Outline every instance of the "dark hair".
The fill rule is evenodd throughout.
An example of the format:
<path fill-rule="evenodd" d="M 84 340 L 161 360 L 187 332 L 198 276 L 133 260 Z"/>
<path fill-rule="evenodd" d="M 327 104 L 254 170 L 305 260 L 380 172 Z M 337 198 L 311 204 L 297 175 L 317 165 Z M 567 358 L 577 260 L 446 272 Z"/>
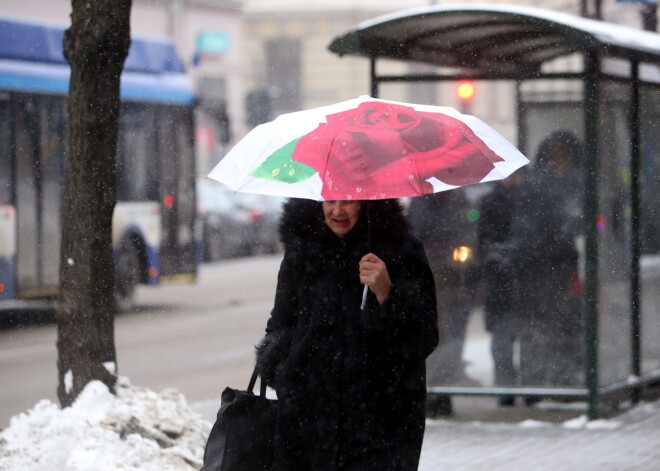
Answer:
<path fill-rule="evenodd" d="M 566 130 L 560 130 L 554 132 L 543 140 L 539 146 L 534 164 L 534 168 L 541 169 L 546 169 L 549 163 L 559 154 L 564 154 L 572 167 L 578 167 L 582 160 L 582 146 L 575 134 Z"/>

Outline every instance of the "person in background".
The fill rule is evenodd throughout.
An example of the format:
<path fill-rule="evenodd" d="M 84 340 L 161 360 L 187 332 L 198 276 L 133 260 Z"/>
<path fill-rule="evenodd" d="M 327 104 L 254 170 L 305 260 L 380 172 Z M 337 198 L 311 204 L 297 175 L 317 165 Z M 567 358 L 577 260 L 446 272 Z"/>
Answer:
<path fill-rule="evenodd" d="M 263 381 L 275 388 L 279 401 L 273 470 L 320 471 L 348 470 L 363 471 L 413 471 L 418 467 L 425 425 L 425 360 L 438 344 L 438 334 L 433 276 L 420 241 L 412 236 L 398 200 L 356 201 L 352 200 L 316 201 L 291 199 L 284 204 L 279 233 L 286 249 L 279 272 L 274 306 L 266 327 L 266 335 L 257 348 L 257 369 Z M 363 285 L 369 286 L 366 306 L 361 310 Z"/>
<path fill-rule="evenodd" d="M 578 138 L 571 131 L 561 130 L 552 133 L 541 142 L 532 169 L 532 177 L 527 184 L 530 188 L 526 199 L 533 224 L 522 224 L 528 232 L 527 239 L 532 240 L 532 235 L 536 233 L 536 244 L 521 245 L 520 264 L 524 274 L 524 288 L 532 297 L 530 316 L 536 324 L 534 331 L 538 362 L 533 378 L 538 383 L 551 386 L 579 386 L 582 382 L 582 329 L 581 304 L 583 285 L 580 274 L 578 246 L 583 234 L 582 206 L 584 185 L 582 168 L 583 150 Z"/>
<path fill-rule="evenodd" d="M 582 286 L 579 274 L 577 243 L 581 235 L 581 209 L 582 194 L 581 167 L 582 151 L 578 139 L 569 131 L 557 131 L 546 138 L 541 144 L 531 169 L 520 172 L 498 184 L 492 194 L 482 200 L 479 235 L 483 274 L 486 284 L 486 323 L 492 334 L 491 347 L 495 365 L 495 381 L 497 385 L 560 386 L 578 385 L 581 368 L 581 316 L 580 305 Z M 502 397 L 500 405 L 513 405 L 513 397 Z M 525 404 L 532 405 L 540 398 L 528 397 Z M 514 363 L 516 343 L 519 351 L 518 366 Z"/>
<path fill-rule="evenodd" d="M 531 358 L 527 351 L 529 340 L 528 324 L 517 300 L 519 289 L 517 282 L 520 271 L 514 265 L 514 247 L 512 235 L 512 222 L 521 198 L 520 183 L 526 172 L 522 170 L 504 180 L 496 183 L 493 191 L 484 197 L 480 204 L 480 218 L 478 222 L 479 249 L 484 289 L 484 318 L 486 330 L 491 333 L 491 352 L 494 364 L 494 381 L 497 386 L 515 386 L 520 382 L 520 368 L 526 368 L 526 365 L 516 365 L 516 346 L 523 354 L 523 362 Z M 501 396 L 498 401 L 500 406 L 514 406 L 515 396 Z"/>
<path fill-rule="evenodd" d="M 474 264 L 476 245 L 476 224 L 467 218 L 470 206 L 465 194 L 464 187 L 447 191 L 413 198 L 408 209 L 408 217 L 415 233 L 423 242 L 434 276 L 440 338 L 440 345 L 427 361 L 427 380 L 430 386 L 453 385 L 478 385 L 475 381 L 469 378 L 464 371 L 463 350 L 468 319 L 475 302 L 475 277 Z M 429 395 L 427 399 L 427 416 L 431 417 L 452 415 L 453 411 L 451 397 L 439 395 Z"/>

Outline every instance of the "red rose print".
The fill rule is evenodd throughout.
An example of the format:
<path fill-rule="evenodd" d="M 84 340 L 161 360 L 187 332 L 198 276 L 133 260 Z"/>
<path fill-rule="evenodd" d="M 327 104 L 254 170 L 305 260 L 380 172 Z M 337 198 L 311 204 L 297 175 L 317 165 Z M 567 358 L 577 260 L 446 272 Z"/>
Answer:
<path fill-rule="evenodd" d="M 293 159 L 317 170 L 323 183 L 322 195 L 326 200 L 341 199 L 365 199 L 412 196 L 434 192 L 427 180 L 432 177 L 450 185 L 460 186 L 479 182 L 494 168 L 493 163 L 504 160 L 491 150 L 462 122 L 443 114 L 417 111 L 407 106 L 377 102 L 366 102 L 353 109 L 327 116 L 327 123 L 322 123 L 313 131 L 300 139 L 293 154 Z"/>

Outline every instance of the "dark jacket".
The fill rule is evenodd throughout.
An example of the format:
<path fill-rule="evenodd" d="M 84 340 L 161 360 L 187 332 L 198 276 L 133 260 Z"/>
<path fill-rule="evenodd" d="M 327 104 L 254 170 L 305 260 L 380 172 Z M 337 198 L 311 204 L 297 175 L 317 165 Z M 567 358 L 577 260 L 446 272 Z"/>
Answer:
<path fill-rule="evenodd" d="M 575 213 L 581 197 L 577 179 L 544 173 L 537 169 L 536 174 L 525 174 L 522 184 L 513 186 L 497 185 L 491 194 L 484 198 L 480 207 L 479 234 L 483 273 L 486 284 L 486 325 L 489 330 L 508 311 L 517 311 L 520 316 L 533 322 L 546 321 L 551 324 L 558 322 L 558 309 L 566 300 L 566 291 L 578 267 L 578 255 L 575 245 L 575 239 L 580 233 L 580 215 Z"/>
<path fill-rule="evenodd" d="M 280 230 L 285 252 L 279 275 L 274 307 L 267 325 L 265 338 L 257 349 L 257 367 L 267 383 L 275 387 L 279 401 L 276 469 L 301 471 L 351 469 L 387 471 L 417 469 L 424 429 L 425 411 L 425 359 L 437 345 L 438 336 L 433 278 L 421 242 L 411 235 L 399 204 L 394 200 L 364 202 L 361 219 L 345 237 L 339 239 L 325 224 L 320 203 L 306 200 L 290 200 L 285 204 Z M 385 261 L 393 286 L 390 296 L 381 306 L 370 291 L 366 310 L 360 310 L 363 287 L 359 282 L 358 261 L 370 251 Z"/>

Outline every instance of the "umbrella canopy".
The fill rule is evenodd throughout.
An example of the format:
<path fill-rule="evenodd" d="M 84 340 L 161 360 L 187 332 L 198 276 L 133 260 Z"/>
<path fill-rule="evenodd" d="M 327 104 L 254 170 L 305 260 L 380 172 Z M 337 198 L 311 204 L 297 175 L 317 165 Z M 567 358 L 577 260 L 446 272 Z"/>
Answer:
<path fill-rule="evenodd" d="M 358 98 L 323 107 L 281 115 L 274 120 L 254 128 L 218 163 L 208 176 L 238 191 L 320 200 L 381 199 L 419 196 L 471 184 L 503 179 L 530 161 L 496 131 L 475 117 L 462 114 L 453 108 L 394 102 L 363 96 Z"/>

